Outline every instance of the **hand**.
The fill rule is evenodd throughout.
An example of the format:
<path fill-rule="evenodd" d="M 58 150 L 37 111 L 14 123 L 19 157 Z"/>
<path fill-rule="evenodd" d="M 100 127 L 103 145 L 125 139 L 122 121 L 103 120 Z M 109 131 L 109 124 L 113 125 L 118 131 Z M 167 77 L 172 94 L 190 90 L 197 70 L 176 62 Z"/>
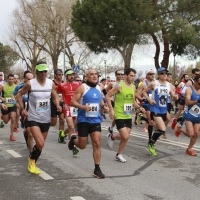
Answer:
<path fill-rule="evenodd" d="M 155 100 L 151 100 L 148 102 L 152 105 L 155 105 L 156 103 L 156 101 Z"/>
<path fill-rule="evenodd" d="M 108 107 L 104 105 L 103 110 L 104 108 L 104 113 L 108 113 L 109 112 L 109 108 Z"/>
<path fill-rule="evenodd" d="M 28 116 L 28 112 L 24 109 L 22 111 L 22 115 L 23 117 L 27 117 Z"/>
<path fill-rule="evenodd" d="M 142 107 L 139 108 L 139 109 L 142 113 L 146 113 L 146 110 Z"/>
<path fill-rule="evenodd" d="M 90 105 L 89 107 L 90 104 L 89 103 L 85 105 L 83 109 L 84 110 L 86 111 L 84 112 L 89 112 L 90 110 Z"/>
<path fill-rule="evenodd" d="M 61 114 L 62 110 L 62 108 L 59 104 L 59 106 L 57 106 L 57 112 L 60 112 Z"/>
<path fill-rule="evenodd" d="M 6 105 L 2 103 L 1 106 L 3 110 L 7 110 L 8 109 Z"/>
<path fill-rule="evenodd" d="M 113 109 L 111 110 L 109 115 L 112 120 L 114 120 L 114 110 Z"/>

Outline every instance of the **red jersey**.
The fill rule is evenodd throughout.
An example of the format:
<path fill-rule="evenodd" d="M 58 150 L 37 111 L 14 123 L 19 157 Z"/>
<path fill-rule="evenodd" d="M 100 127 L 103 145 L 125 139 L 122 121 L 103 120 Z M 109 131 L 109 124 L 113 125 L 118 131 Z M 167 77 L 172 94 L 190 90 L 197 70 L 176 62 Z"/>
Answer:
<path fill-rule="evenodd" d="M 80 85 L 80 84 L 81 83 L 77 82 L 73 81 L 75 82 L 68 82 L 60 83 L 62 84 L 58 85 L 57 90 L 58 93 L 62 93 L 62 97 L 65 105 L 70 106 L 70 103 L 73 96 L 76 90 Z"/>

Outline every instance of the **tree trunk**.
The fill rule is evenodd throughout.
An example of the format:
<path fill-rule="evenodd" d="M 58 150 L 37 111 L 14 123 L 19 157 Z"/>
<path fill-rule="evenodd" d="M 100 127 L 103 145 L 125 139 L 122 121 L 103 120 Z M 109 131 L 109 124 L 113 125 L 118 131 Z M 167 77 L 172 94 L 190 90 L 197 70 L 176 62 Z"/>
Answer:
<path fill-rule="evenodd" d="M 164 51 L 163 58 L 163 59 L 161 63 L 162 67 L 166 68 L 167 69 L 168 68 L 169 60 L 170 53 L 169 48 L 169 43 L 168 42 L 164 42 L 164 49 L 163 53 Z"/>
<path fill-rule="evenodd" d="M 151 34 L 152 37 L 155 45 L 156 46 L 156 50 L 154 60 L 155 65 L 156 69 L 160 68 L 159 61 L 160 49 L 160 45 L 157 38 L 154 34 Z"/>
<path fill-rule="evenodd" d="M 58 62 L 58 58 L 59 56 L 54 54 L 52 55 L 51 56 L 53 66 L 53 70 L 57 69 L 58 68 L 57 64 Z"/>
<path fill-rule="evenodd" d="M 121 48 L 116 48 L 120 53 L 122 55 L 124 62 L 124 70 L 128 68 L 130 68 L 132 54 L 134 46 L 134 44 L 132 43 L 130 44 L 126 45 L 128 46 L 123 47 L 123 50 L 119 49 Z"/>

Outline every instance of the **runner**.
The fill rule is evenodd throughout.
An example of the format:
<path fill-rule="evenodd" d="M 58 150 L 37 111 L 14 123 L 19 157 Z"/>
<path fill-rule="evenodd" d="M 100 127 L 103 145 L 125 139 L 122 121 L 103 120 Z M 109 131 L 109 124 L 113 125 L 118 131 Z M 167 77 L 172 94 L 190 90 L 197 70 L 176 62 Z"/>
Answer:
<path fill-rule="evenodd" d="M 185 92 L 187 88 L 187 83 L 189 79 L 189 78 L 188 74 L 183 74 L 182 79 L 182 83 L 181 81 L 175 91 L 179 96 L 178 103 L 178 112 L 176 114 L 175 118 L 173 118 L 171 126 L 172 129 L 174 129 L 176 125 L 177 121 L 177 119 L 181 116 L 179 115 L 183 112 L 185 104 Z"/>
<path fill-rule="evenodd" d="M 142 93 L 145 87 L 147 87 L 150 83 L 154 81 L 155 72 L 151 69 L 148 72 L 147 70 L 146 79 L 147 80 L 145 80 L 139 85 L 137 90 L 136 91 L 136 98 L 140 101 L 142 102 L 142 107 L 145 109 L 146 113 L 145 113 L 148 120 L 148 130 L 149 140 L 151 139 L 153 130 L 154 122 L 155 121 L 151 120 L 150 113 L 150 109 L 151 105 L 144 96 L 143 98 L 142 95 L 143 97 Z M 151 91 L 147 91 L 149 92 L 147 93 L 150 98 L 152 97 L 152 90 L 149 90 Z M 141 115 L 139 115 L 139 123 L 141 119 Z"/>
<path fill-rule="evenodd" d="M 50 97 L 52 97 L 58 111 L 61 111 L 62 109 L 59 104 L 59 98 L 56 92 L 54 82 L 46 77 L 48 68 L 47 63 L 41 62 L 36 64 L 36 78 L 33 79 L 27 82 L 24 86 L 18 93 L 18 102 L 23 115 L 27 117 L 27 126 L 30 127 L 31 132 L 36 143 L 30 156 L 28 159 L 28 172 L 35 174 L 40 174 L 40 170 L 37 168 L 36 163 L 37 160 L 41 154 L 48 132 L 50 125 L 51 116 L 50 105 Z M 23 105 L 22 96 L 27 92 L 29 92 L 28 111 L 25 110 Z"/>
<path fill-rule="evenodd" d="M 0 87 L 6 83 L 6 81 L 4 79 L 4 73 L 2 72 L 0 72 Z M 4 123 L 2 119 L 1 108 L 0 111 L 0 128 L 3 128 L 4 127 Z M 1 92 L 0 91 L 0 96 L 2 96 Z M 1 104 L 1 100 L 0 98 L 0 102 Z"/>
<path fill-rule="evenodd" d="M 115 73 L 116 81 L 114 82 L 110 82 L 109 84 L 106 88 L 106 89 L 107 94 L 110 90 L 118 85 L 119 85 L 119 84 L 121 80 L 122 73 L 121 70 L 116 70 Z M 115 120 L 113 120 L 111 125 L 108 129 L 109 133 L 111 134 L 113 133 L 113 129 L 116 123 L 115 124 Z M 115 97 L 113 96 L 111 101 L 112 105 L 113 109 L 114 107 L 114 99 Z"/>
<path fill-rule="evenodd" d="M 70 139 L 72 134 L 75 133 L 75 129 L 77 113 L 77 109 L 73 108 L 70 104 L 71 104 L 71 100 L 75 92 L 80 85 L 81 85 L 80 82 L 78 82 L 74 81 L 75 74 L 71 69 L 67 69 L 64 74 L 65 74 L 66 78 L 66 82 L 62 83 L 59 86 L 58 84 L 57 91 L 58 93 L 62 93 L 62 97 L 64 102 L 64 116 L 66 120 L 68 127 L 60 136 L 60 141 L 64 140 L 65 135 L 69 134 L 68 135 L 69 140 Z M 75 146 L 73 149 L 73 155 L 76 155 L 79 151 Z"/>
<path fill-rule="evenodd" d="M 196 68 L 192 69 L 192 76 L 187 83 L 186 87 L 187 85 L 187 87 L 192 86 L 194 82 L 194 78 L 198 75 L 200 74 L 200 69 Z"/>
<path fill-rule="evenodd" d="M 25 120 L 23 116 L 21 115 L 21 127 L 24 128 L 24 137 L 28 148 L 29 148 L 31 154 L 33 147 L 33 137 L 32 135 L 29 127 L 25 127 Z M 12 94 L 14 95 L 12 96 L 17 96 L 17 95 L 19 91 L 25 84 L 27 82 L 32 79 L 33 79 L 33 74 L 29 71 L 25 71 L 24 74 L 24 78 L 23 82 L 17 85 L 14 90 Z M 27 108 L 28 96 L 28 91 L 27 93 L 23 95 L 23 102 L 24 108 Z M 19 104 L 17 103 L 16 102 L 17 112 L 19 112 L 19 116 L 21 114 L 19 109 Z"/>
<path fill-rule="evenodd" d="M 125 70 L 125 78 L 124 82 L 121 82 L 110 91 L 109 92 L 106 96 L 107 103 L 110 110 L 110 119 L 115 120 L 117 128 L 119 132 L 119 134 L 115 134 L 109 133 L 108 134 L 107 144 L 109 148 L 113 148 L 114 139 L 115 140 L 120 140 L 118 151 L 115 157 L 116 160 L 125 163 L 126 159 L 123 158 L 122 153 L 127 143 L 129 138 L 132 125 L 132 110 L 133 106 L 139 109 L 143 112 L 145 112 L 144 108 L 140 107 L 135 101 L 135 87 L 133 83 L 136 73 L 135 69 L 129 68 Z M 113 108 L 111 102 L 112 98 L 115 94 L 115 99 L 114 101 L 115 105 L 113 110 Z"/>
<path fill-rule="evenodd" d="M 167 101 L 169 94 L 174 98 L 174 94 L 169 83 L 170 82 L 165 81 L 167 80 L 167 74 L 168 70 L 163 67 L 162 67 L 158 69 L 158 80 L 154 80 L 156 81 L 150 83 L 143 91 L 143 93 L 144 97 L 148 100 L 151 105 L 150 109 L 151 115 L 151 119 L 155 121 L 155 131 L 152 137 L 148 143 L 148 149 L 149 153 L 153 156 L 157 156 L 157 154 L 155 150 L 155 144 L 157 140 L 161 135 L 165 134 L 166 128 L 165 124 L 167 112 Z M 148 92 L 152 89 L 152 99 L 148 96 Z"/>
<path fill-rule="evenodd" d="M 62 112 L 57 112 L 57 108 L 52 99 L 51 97 L 51 126 L 55 126 L 57 123 L 57 115 L 59 118 L 59 128 L 58 135 L 59 135 L 58 139 L 58 143 L 66 144 L 65 140 L 64 139 L 63 135 L 65 135 L 64 132 L 64 114 L 62 109 Z M 59 85 L 64 82 L 62 79 L 63 73 L 61 69 L 57 69 L 55 70 L 54 71 L 54 79 L 53 81 L 55 85 L 57 91 Z M 59 94 L 60 100 L 60 105 L 63 109 L 63 105 L 62 94 Z"/>
<path fill-rule="evenodd" d="M 100 144 L 101 138 L 101 124 L 102 120 L 101 118 L 100 107 L 105 112 L 109 111 L 101 98 L 101 92 L 104 87 L 98 85 L 98 78 L 96 70 L 92 69 L 89 69 L 86 75 L 87 77 L 87 82 L 81 85 L 76 91 L 72 99 L 71 104 L 78 109 L 77 125 L 78 129 L 78 140 L 76 135 L 72 135 L 68 146 L 71 151 L 75 145 L 81 149 L 86 148 L 88 139 L 89 133 L 91 138 L 93 149 L 93 155 L 95 167 L 93 175 L 98 178 L 105 178 L 105 176 L 102 172 L 100 168 L 101 148 Z"/>
<path fill-rule="evenodd" d="M 14 76 L 13 74 L 9 74 L 7 77 L 7 83 L 1 86 L 0 91 L 1 93 L 2 91 L 2 96 L 0 97 L 2 102 L 4 103 L 7 108 L 6 110 L 2 107 L 1 111 L 2 113 L 2 118 L 5 124 L 7 124 L 11 119 L 10 130 L 10 141 L 15 141 L 13 134 L 15 128 L 16 122 L 16 101 L 13 97 L 12 99 L 12 94 L 16 86 L 14 83 Z"/>
<path fill-rule="evenodd" d="M 185 120 L 186 132 L 185 131 L 183 132 L 186 136 L 190 137 L 190 142 L 186 151 L 186 154 L 192 156 L 196 156 L 197 154 L 192 149 L 196 142 L 198 138 L 200 127 L 200 75 L 196 75 L 194 79 L 193 85 L 187 88 L 185 96 L 185 100 L 186 104 L 184 114 L 183 116 Z"/>

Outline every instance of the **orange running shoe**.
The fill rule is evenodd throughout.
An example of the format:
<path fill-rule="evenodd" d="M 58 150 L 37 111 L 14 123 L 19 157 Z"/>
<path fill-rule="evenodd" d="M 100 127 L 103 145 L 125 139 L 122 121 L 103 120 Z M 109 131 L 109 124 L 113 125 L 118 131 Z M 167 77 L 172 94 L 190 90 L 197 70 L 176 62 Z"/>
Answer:
<path fill-rule="evenodd" d="M 181 125 L 179 124 L 177 124 L 175 132 L 175 136 L 178 137 L 180 136 L 181 132 Z"/>
<path fill-rule="evenodd" d="M 13 135 L 10 135 L 10 141 L 15 141 L 16 140 Z"/>
<path fill-rule="evenodd" d="M 14 131 L 15 132 L 19 132 L 17 128 L 15 126 Z"/>
<path fill-rule="evenodd" d="M 171 128 L 174 129 L 175 127 L 177 122 L 176 118 L 174 118 L 172 119 Z"/>
<path fill-rule="evenodd" d="M 186 153 L 186 154 L 192 156 L 196 156 L 198 154 L 193 151 L 195 150 L 190 149 L 189 151 L 187 148 Z"/>

